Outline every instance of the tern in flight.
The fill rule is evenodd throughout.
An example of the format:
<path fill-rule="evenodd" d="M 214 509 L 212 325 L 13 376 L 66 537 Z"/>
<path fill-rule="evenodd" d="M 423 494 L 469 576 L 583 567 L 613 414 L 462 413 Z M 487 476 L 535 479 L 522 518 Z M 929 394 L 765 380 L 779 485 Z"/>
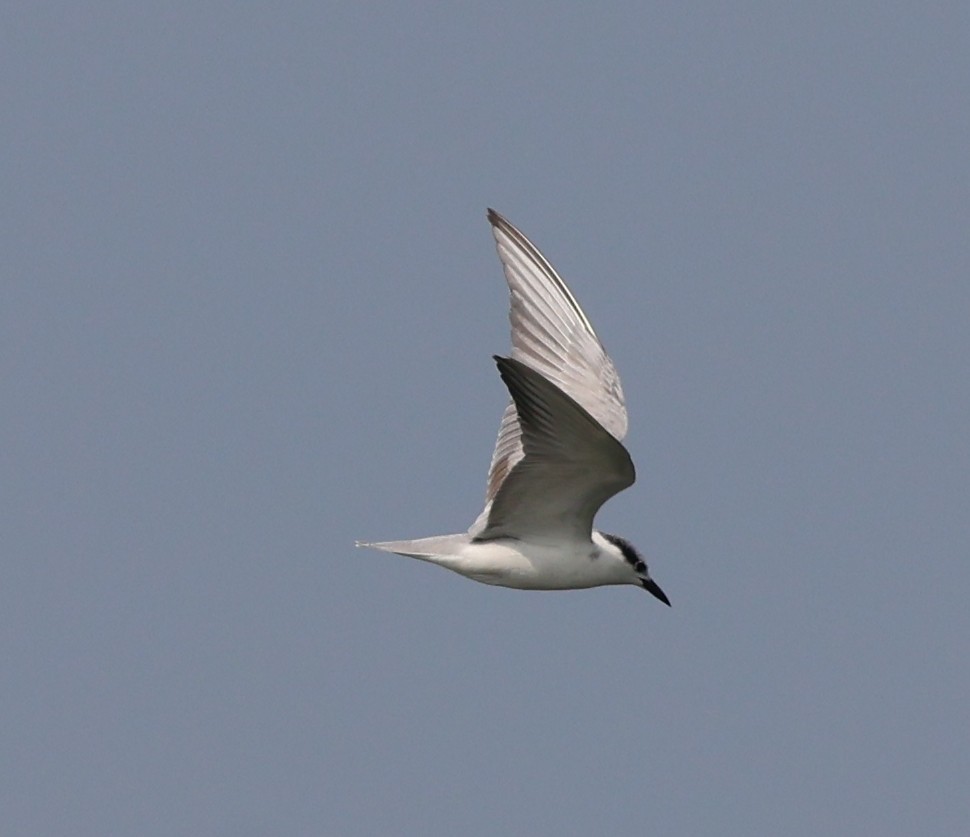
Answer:
<path fill-rule="evenodd" d="M 631 457 L 621 442 L 627 431 L 627 414 L 618 374 L 578 302 L 544 255 L 515 227 L 495 211 L 487 212 L 510 292 L 511 357 L 493 357 L 511 396 L 502 418 L 488 476 L 484 509 L 466 533 L 407 540 L 356 544 L 428 561 L 480 582 L 517 589 L 558 590 L 627 584 L 638 585 L 669 606 L 669 598 L 651 577 L 644 559 L 626 539 L 593 529 L 594 514 L 611 497 L 634 483 L 635 471 Z"/>

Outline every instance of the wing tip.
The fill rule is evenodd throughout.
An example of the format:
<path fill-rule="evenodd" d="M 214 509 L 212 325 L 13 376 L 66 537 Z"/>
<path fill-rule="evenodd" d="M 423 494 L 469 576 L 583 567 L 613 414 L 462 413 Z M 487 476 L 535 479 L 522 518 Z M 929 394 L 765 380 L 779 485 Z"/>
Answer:
<path fill-rule="evenodd" d="M 517 370 L 517 366 L 525 366 L 525 364 L 510 357 L 494 354 L 492 357 L 503 379 L 507 381 L 506 377 L 510 370 Z"/>
<path fill-rule="evenodd" d="M 568 395 L 537 371 L 523 362 L 513 358 L 493 355 L 502 380 L 505 384 L 514 403 L 521 424 L 526 424 L 535 419 L 539 412 L 548 412 L 550 392 L 563 399 L 588 416 L 585 410 Z"/>
<path fill-rule="evenodd" d="M 494 230 L 500 230 L 512 238 L 518 232 L 514 226 L 500 213 L 489 207 L 487 210 L 487 219 Z"/>

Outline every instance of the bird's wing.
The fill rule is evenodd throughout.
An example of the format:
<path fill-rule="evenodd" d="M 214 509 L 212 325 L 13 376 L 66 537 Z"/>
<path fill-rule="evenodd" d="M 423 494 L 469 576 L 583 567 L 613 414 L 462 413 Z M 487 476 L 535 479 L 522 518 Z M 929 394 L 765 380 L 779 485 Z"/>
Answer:
<path fill-rule="evenodd" d="M 484 540 L 503 537 L 533 540 L 589 539 L 594 515 L 605 501 L 634 482 L 635 474 L 633 463 L 624 446 L 586 409 L 557 385 L 520 360 L 495 356 L 495 360 L 515 406 L 523 454 L 506 475 L 491 503 L 486 525 L 475 537 Z"/>
<path fill-rule="evenodd" d="M 574 400 L 617 440 L 622 440 L 627 431 L 627 415 L 618 374 L 584 313 L 564 282 L 537 248 L 516 228 L 491 208 L 488 215 L 510 292 L 511 357 L 537 371 Z M 470 534 L 477 536 L 487 524 L 492 504 L 505 479 L 523 455 L 520 426 L 514 403 L 510 403 L 504 412 L 488 475 L 485 508 L 470 529 Z"/>

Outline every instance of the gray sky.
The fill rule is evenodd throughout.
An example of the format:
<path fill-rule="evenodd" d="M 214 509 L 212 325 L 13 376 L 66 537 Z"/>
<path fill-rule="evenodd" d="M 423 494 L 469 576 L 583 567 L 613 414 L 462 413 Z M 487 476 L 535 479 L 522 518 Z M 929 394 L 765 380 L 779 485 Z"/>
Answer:
<path fill-rule="evenodd" d="M 0 202 L 4 234 L 0 312 L 3 581 L 0 585 L 0 807 L 6 835 L 822 834 L 965 835 L 970 816 L 970 374 L 970 53 L 966 4 L 617 4 L 597 7 L 515 2 L 439 9 L 433 4 L 15 4 L 0 29 L 3 102 Z M 674 605 L 669 610 L 635 587 L 535 594 L 491 588 L 407 558 L 354 550 L 353 540 L 413 537 L 466 529 L 480 510 L 488 461 L 506 395 L 489 355 L 508 350 L 507 293 L 484 214 L 490 204 L 523 229 L 567 278 L 615 360 L 627 394 L 638 483 L 606 506 L 597 523 L 637 543 Z"/>

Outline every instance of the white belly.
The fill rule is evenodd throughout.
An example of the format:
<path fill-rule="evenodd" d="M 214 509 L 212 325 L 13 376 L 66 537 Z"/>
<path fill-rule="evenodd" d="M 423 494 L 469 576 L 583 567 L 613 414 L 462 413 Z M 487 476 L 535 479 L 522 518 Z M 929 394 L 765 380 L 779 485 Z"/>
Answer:
<path fill-rule="evenodd" d="M 455 556 L 437 556 L 434 561 L 472 579 L 485 583 L 517 589 L 550 590 L 586 588 L 598 586 L 629 583 L 629 569 L 591 543 L 537 544 L 511 540 L 498 540 L 482 542 L 470 542 Z"/>

